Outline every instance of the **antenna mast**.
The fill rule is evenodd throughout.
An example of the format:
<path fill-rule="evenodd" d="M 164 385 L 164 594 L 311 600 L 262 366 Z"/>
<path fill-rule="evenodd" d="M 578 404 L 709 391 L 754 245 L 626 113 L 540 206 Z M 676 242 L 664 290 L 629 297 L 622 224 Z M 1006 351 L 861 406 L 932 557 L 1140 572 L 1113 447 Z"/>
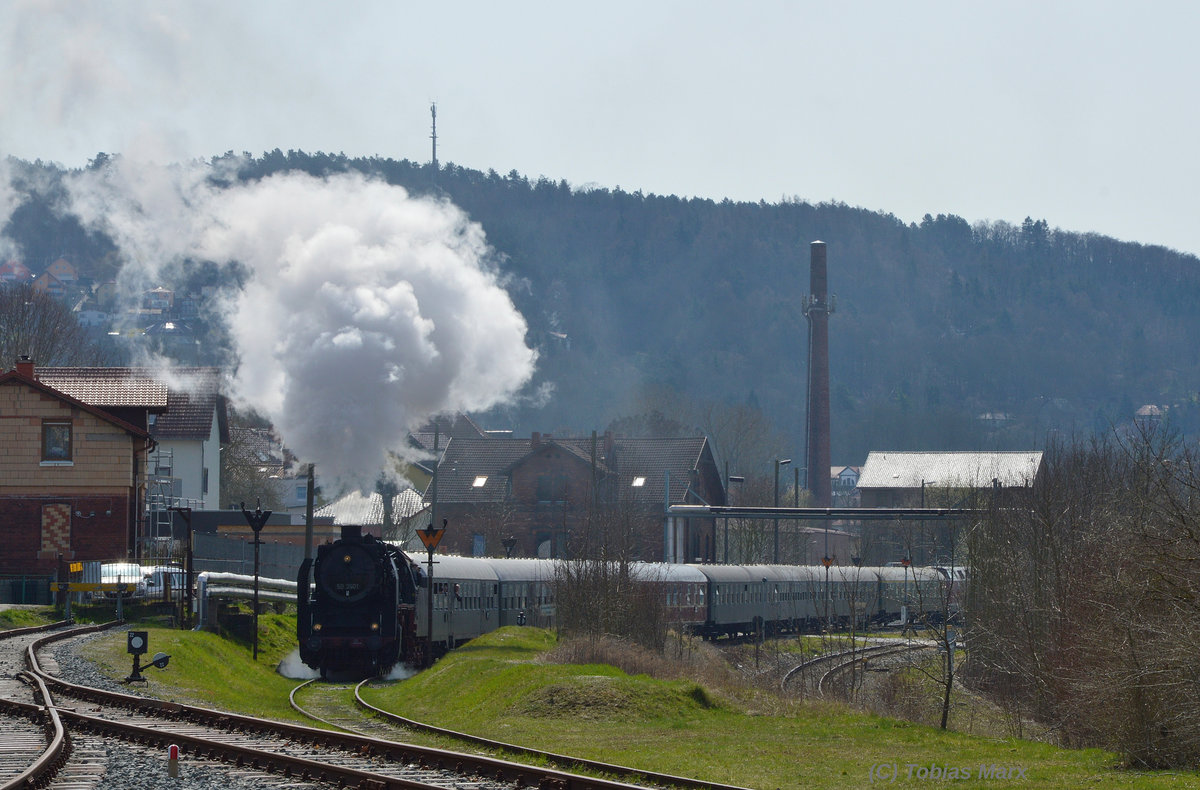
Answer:
<path fill-rule="evenodd" d="M 432 129 L 431 137 L 432 143 L 432 166 L 435 172 L 438 168 L 437 153 L 436 111 L 436 103 L 431 103 Z"/>

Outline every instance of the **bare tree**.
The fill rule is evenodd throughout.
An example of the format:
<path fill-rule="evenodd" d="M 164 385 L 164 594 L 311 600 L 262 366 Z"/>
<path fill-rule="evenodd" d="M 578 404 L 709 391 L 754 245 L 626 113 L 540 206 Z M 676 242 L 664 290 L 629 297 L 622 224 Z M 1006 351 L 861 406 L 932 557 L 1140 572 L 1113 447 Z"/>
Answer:
<path fill-rule="evenodd" d="M 1131 765 L 1154 767 L 1190 765 L 1200 759 L 1200 684 L 1194 656 L 1200 648 L 1200 503 L 1197 452 L 1167 432 L 1145 429 L 1116 434 L 1115 439 L 1050 448 L 1044 474 L 1026 506 L 998 505 L 970 536 L 971 577 L 968 604 L 972 682 L 996 695 L 1019 716 L 1029 716 L 1070 744 L 1101 746 L 1120 751 Z"/>
<path fill-rule="evenodd" d="M 281 510 L 283 505 L 279 489 L 272 477 L 279 474 L 280 468 L 278 463 L 263 457 L 262 444 L 257 437 L 264 428 L 265 422 L 261 417 L 229 408 L 230 443 L 221 450 L 221 475 L 223 504 L 233 505 L 242 502 L 261 502 L 264 509 Z"/>
<path fill-rule="evenodd" d="M 639 501 L 627 492 L 614 502 L 598 502 L 590 510 L 584 523 L 572 533 L 568 547 L 569 558 L 557 564 L 555 585 L 556 615 L 560 630 L 566 634 L 595 639 L 608 636 L 627 638 L 657 652 L 663 651 L 667 635 L 666 609 L 656 580 L 647 575 L 649 566 L 634 560 L 643 552 L 641 528 L 650 505 Z"/>
<path fill-rule="evenodd" d="M 19 356 L 27 356 L 38 365 L 71 365 L 88 366 L 114 364 L 116 355 L 112 350 L 107 350 L 98 345 L 85 327 L 81 326 L 68 306 L 26 284 L 16 285 L 0 285 L 0 369 L 7 369 Z"/>

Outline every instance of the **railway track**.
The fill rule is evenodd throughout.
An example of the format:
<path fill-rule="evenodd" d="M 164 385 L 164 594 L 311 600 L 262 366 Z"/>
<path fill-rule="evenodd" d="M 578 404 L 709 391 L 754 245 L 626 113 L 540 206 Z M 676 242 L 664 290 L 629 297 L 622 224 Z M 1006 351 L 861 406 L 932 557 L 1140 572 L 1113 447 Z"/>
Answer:
<path fill-rule="evenodd" d="M 834 678 L 861 662 L 868 659 L 872 660 L 892 655 L 897 655 L 917 650 L 928 649 L 929 644 L 904 642 L 899 644 L 893 643 L 870 644 L 842 651 L 829 652 L 802 662 L 787 672 L 781 680 L 781 687 L 785 692 L 794 688 L 797 683 L 809 684 L 813 683 L 811 690 L 819 696 L 827 696 Z"/>
<path fill-rule="evenodd" d="M 859 651 L 857 655 L 848 658 L 844 657 L 822 674 L 817 684 L 817 692 L 820 697 L 832 696 L 835 687 L 844 676 L 853 669 L 863 667 L 869 661 L 876 661 L 890 657 L 904 655 L 918 651 L 931 649 L 930 645 L 922 643 L 907 643 L 899 645 L 881 645 Z"/>
<path fill-rule="evenodd" d="M 47 632 L 65 626 L 65 622 L 51 625 L 9 630 L 0 634 L 0 724 L 5 734 L 0 750 L 0 789 L 31 787 L 60 768 L 69 756 L 69 745 L 59 717 L 42 703 L 41 689 L 35 681 L 23 675 L 26 655 L 31 646 Z"/>
<path fill-rule="evenodd" d="M 648 781 L 649 774 L 634 772 L 611 778 L 588 777 L 555 768 L 523 764 L 492 757 L 407 744 L 381 737 L 256 719 L 231 713 L 76 685 L 50 673 L 39 658 L 39 649 L 58 639 L 98 629 L 90 627 L 41 635 L 25 648 L 24 686 L 45 685 L 42 702 L 8 699 L 0 707 L 36 722 L 41 717 L 59 718 L 62 727 L 80 738 L 115 739 L 165 752 L 170 745 L 178 746 L 183 760 L 221 761 L 229 771 L 267 772 L 285 780 L 288 787 L 322 786 L 357 787 L 370 790 L 442 788 L 460 790 L 506 790 L 532 786 L 546 790 L 616 790 L 633 787 L 662 786 L 732 790 L 731 786 L 683 780 L 665 782 Z M 46 767 L 36 779 L 0 785 L 0 789 L 31 785 L 31 781 L 47 782 L 53 771 Z M 17 686 L 10 687 L 14 697 L 19 696 Z M 637 778 L 637 785 L 622 777 Z M 331 720 L 329 726 L 344 726 Z"/>
<path fill-rule="evenodd" d="M 374 706 L 362 698 L 362 689 L 372 682 L 369 678 L 352 687 L 311 680 L 297 686 L 292 693 L 292 704 L 295 709 L 316 721 L 356 732 L 367 730 L 385 731 L 398 736 L 415 731 L 435 735 L 506 758 L 516 757 L 558 767 L 567 771 L 587 771 L 611 778 L 621 783 L 686 790 L 739 790 L 732 786 L 633 768 L 538 750 L 468 734 L 412 720 Z M 303 690 L 307 690 L 305 704 L 300 704 L 297 700 Z"/>

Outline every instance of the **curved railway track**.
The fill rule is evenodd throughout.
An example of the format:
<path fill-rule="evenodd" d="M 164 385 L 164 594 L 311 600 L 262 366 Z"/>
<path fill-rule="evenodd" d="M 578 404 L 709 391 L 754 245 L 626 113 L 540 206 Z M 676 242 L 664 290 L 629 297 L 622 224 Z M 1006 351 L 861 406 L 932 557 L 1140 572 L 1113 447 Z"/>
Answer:
<path fill-rule="evenodd" d="M 835 686 L 847 673 L 855 668 L 865 666 L 866 662 L 909 653 L 931 649 L 930 645 L 920 643 L 912 644 L 907 643 L 900 645 L 881 645 L 866 650 L 862 650 L 856 655 L 837 663 L 822 674 L 817 684 L 817 692 L 819 696 L 824 697 L 831 696 Z"/>
<path fill-rule="evenodd" d="M 874 659 L 930 648 L 927 644 L 905 642 L 898 644 L 892 643 L 870 644 L 848 650 L 825 653 L 802 662 L 787 672 L 781 680 L 781 688 L 786 691 L 797 683 L 807 684 L 814 681 L 813 691 L 824 698 L 831 689 L 831 683 L 836 677 L 866 659 Z M 832 665 L 827 669 L 822 669 L 827 665 Z"/>
<path fill-rule="evenodd" d="M 394 734 L 416 731 L 439 736 L 473 747 L 485 749 L 494 754 L 519 757 L 555 766 L 568 771 L 585 770 L 613 778 L 623 783 L 635 783 L 640 786 L 679 788 L 686 790 L 739 790 L 733 786 L 644 770 L 524 747 L 439 727 L 403 717 L 370 704 L 361 695 L 362 688 L 373 681 L 367 679 L 353 686 L 353 701 L 349 697 L 349 686 L 325 683 L 310 679 L 292 691 L 292 704 L 295 709 L 316 721 L 355 732 L 371 729 L 385 729 Z M 315 704 L 301 705 L 295 700 L 302 689 L 320 689 L 322 685 L 334 687 L 316 694 Z"/>
<path fill-rule="evenodd" d="M 61 768 L 69 753 L 69 743 L 60 718 L 54 709 L 44 704 L 45 687 L 24 674 L 26 653 L 31 645 L 48 631 L 63 627 L 65 622 L 50 625 L 9 630 L 0 634 L 4 647 L 0 652 L 0 723 L 7 736 L 0 748 L 0 789 L 32 787 Z"/>
<path fill-rule="evenodd" d="M 532 786 L 544 790 L 616 790 L 640 786 L 665 786 L 735 790 L 730 786 L 631 771 L 612 766 L 614 779 L 583 776 L 555 768 L 522 764 L 492 757 L 407 744 L 385 738 L 265 720 L 188 705 L 81 686 L 55 676 L 39 663 L 38 649 L 55 640 L 99 630 L 94 626 L 53 633 L 31 640 L 24 651 L 26 666 L 20 686 L 2 685 L 6 695 L 0 704 L 6 715 L 20 715 L 46 728 L 48 721 L 59 720 L 59 728 L 105 739 L 113 738 L 166 751 L 171 744 L 179 747 L 182 759 L 218 760 L 237 769 L 275 773 L 297 784 L 310 783 L 370 790 L 452 788 L 459 790 L 506 790 Z M 0 785 L 0 790 L 46 783 L 65 757 L 66 738 L 55 756 L 48 747 L 29 766 L 29 775 Z M 43 688 L 40 703 L 32 698 L 33 687 Z M 560 756 L 577 767 L 589 763 Z M 344 726 L 331 720 L 329 726 Z"/>

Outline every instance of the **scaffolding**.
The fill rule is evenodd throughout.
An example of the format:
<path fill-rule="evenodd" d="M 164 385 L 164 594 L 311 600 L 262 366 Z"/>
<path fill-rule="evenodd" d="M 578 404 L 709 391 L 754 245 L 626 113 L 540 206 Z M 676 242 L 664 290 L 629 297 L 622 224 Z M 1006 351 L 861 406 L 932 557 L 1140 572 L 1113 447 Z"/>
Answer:
<path fill-rule="evenodd" d="M 163 564 L 181 556 L 182 548 L 174 537 L 172 508 L 202 509 L 203 499 L 182 497 L 182 479 L 175 475 L 174 450 L 158 448 L 148 461 L 147 488 L 145 519 L 146 531 L 140 553 L 141 557 Z"/>

